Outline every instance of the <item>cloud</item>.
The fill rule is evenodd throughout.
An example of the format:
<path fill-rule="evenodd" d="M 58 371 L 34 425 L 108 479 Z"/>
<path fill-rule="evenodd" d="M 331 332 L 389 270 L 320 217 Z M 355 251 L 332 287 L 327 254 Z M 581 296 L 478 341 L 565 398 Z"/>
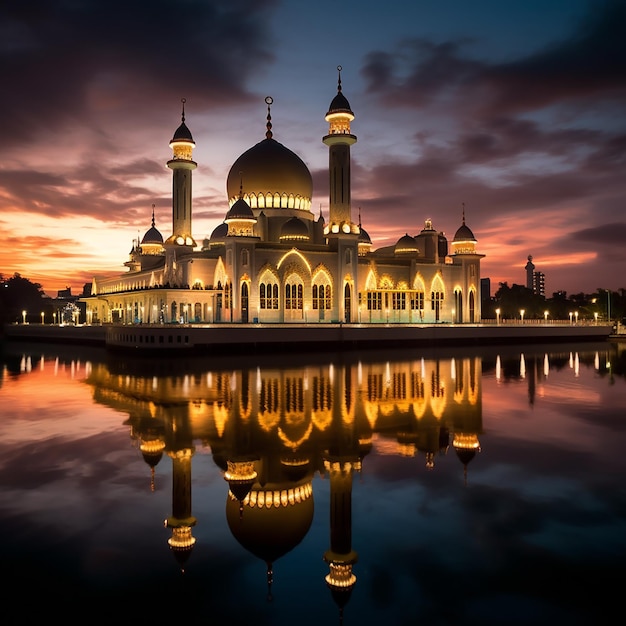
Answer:
<path fill-rule="evenodd" d="M 34 140 L 49 129 L 85 123 L 90 116 L 109 118 L 122 115 L 134 106 L 165 96 L 193 98 L 199 108 L 246 100 L 248 96 L 244 86 L 247 78 L 272 59 L 271 38 L 266 27 L 266 12 L 276 4 L 273 0 L 255 2 L 243 0 L 152 0 L 148 6 L 138 0 L 92 0 L 86 3 L 30 0 L 26 3 L 4 3 L 0 9 L 0 63 L 5 93 L 0 104 L 0 132 L 6 146 Z"/>
<path fill-rule="evenodd" d="M 600 3 L 592 3 L 586 18 L 569 38 L 511 62 L 495 63 L 468 58 L 466 49 L 471 47 L 471 40 L 467 39 L 436 43 L 423 39 L 402 42 L 394 52 L 373 51 L 367 55 L 362 70 L 369 94 L 378 95 L 386 104 L 416 108 L 445 103 L 456 108 L 457 114 L 487 120 L 494 116 L 500 117 L 541 110 L 551 106 L 583 100 L 591 105 L 600 99 L 622 104 L 626 101 L 626 49 L 623 44 L 623 25 L 626 21 L 626 5 L 620 0 L 606 0 Z"/>

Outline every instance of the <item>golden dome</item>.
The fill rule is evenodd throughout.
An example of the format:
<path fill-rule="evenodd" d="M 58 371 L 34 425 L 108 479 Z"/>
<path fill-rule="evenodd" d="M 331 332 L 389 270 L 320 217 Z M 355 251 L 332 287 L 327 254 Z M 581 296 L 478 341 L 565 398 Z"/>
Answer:
<path fill-rule="evenodd" d="M 232 166 L 227 178 L 227 194 L 231 204 L 239 198 L 240 184 L 243 179 L 245 198 L 252 208 L 295 208 L 310 209 L 313 187 L 311 174 L 307 166 L 296 154 L 269 136 L 242 154 Z"/>
<path fill-rule="evenodd" d="M 276 489 L 255 487 L 243 503 L 243 510 L 240 512 L 240 504 L 232 493 L 227 494 L 226 515 L 229 527 L 236 540 L 251 553 L 268 563 L 273 562 L 296 547 L 304 539 L 312 524 L 314 509 L 312 486 L 309 480 L 285 485 L 276 485 Z"/>

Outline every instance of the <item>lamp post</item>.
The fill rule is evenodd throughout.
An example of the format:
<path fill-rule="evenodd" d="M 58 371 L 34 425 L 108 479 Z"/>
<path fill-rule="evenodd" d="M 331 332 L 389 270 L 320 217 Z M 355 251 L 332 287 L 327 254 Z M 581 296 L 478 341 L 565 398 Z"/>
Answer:
<path fill-rule="evenodd" d="M 44 312 L 41 312 L 41 322 L 43 326 L 44 324 L 45 315 Z"/>
<path fill-rule="evenodd" d="M 55 312 L 53 312 L 53 321 L 54 325 L 56 325 L 56 321 L 57 313 Z"/>
<path fill-rule="evenodd" d="M 577 325 L 578 322 L 578 317 L 579 313 L 577 310 L 574 315 L 575 315 L 575 321 Z"/>
<path fill-rule="evenodd" d="M 547 320 L 549 312 L 546 309 L 544 312 L 544 322 L 547 323 Z"/>
<path fill-rule="evenodd" d="M 597 325 L 598 313 L 596 312 L 594 312 L 594 317 L 595 325 Z"/>
<path fill-rule="evenodd" d="M 23 310 L 22 313 L 23 320 L 23 324 L 26 324 L 26 312 L 27 314 L 26 310 Z"/>
<path fill-rule="evenodd" d="M 521 309 L 520 312 L 521 323 L 523 324 L 524 320 L 525 309 Z"/>
<path fill-rule="evenodd" d="M 571 312 L 569 312 L 570 326 L 572 323 L 572 319 L 573 313 Z"/>
<path fill-rule="evenodd" d="M 495 313 L 496 311 L 496 320 L 498 326 L 500 323 L 500 315 L 501 311 L 500 308 L 496 308 Z"/>

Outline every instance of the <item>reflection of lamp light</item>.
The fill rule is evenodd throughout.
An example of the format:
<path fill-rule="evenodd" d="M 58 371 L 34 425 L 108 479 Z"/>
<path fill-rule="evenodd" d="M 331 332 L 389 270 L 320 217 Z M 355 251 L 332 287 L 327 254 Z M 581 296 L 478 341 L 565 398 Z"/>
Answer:
<path fill-rule="evenodd" d="M 454 323 L 455 319 L 455 310 L 453 307 L 451 311 L 452 315 L 452 323 Z"/>
<path fill-rule="evenodd" d="M 598 313 L 596 312 L 594 312 L 594 315 L 595 325 L 597 325 Z"/>
<path fill-rule="evenodd" d="M 496 312 L 496 317 L 497 325 L 499 325 L 500 321 L 500 308 L 498 308 L 494 311 Z"/>

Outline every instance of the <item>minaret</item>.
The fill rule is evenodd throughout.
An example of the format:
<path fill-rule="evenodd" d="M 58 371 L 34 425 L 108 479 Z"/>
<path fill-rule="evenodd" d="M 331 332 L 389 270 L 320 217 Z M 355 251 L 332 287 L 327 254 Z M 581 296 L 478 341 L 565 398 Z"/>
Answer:
<path fill-rule="evenodd" d="M 185 112 L 184 107 L 186 100 L 182 98 L 182 121 L 169 144 L 174 156 L 166 163 L 173 172 L 172 223 L 172 234 L 165 243 L 180 246 L 188 246 L 192 248 L 196 246 L 196 242 L 192 239 L 192 171 L 197 168 L 197 163 L 193 161 L 192 156 L 195 143 L 190 132 L 185 123 Z"/>
<path fill-rule="evenodd" d="M 329 204 L 329 222 L 326 228 L 327 235 L 354 233 L 358 235 L 358 225 L 353 223 L 351 217 L 351 183 L 350 160 L 350 146 L 357 142 L 357 137 L 350 132 L 350 123 L 355 117 L 346 98 L 342 93 L 341 78 L 342 67 L 338 66 L 339 75 L 338 82 L 338 92 L 331 103 L 325 119 L 329 124 L 329 132 L 322 140 L 329 148 L 329 179 L 330 183 Z"/>
<path fill-rule="evenodd" d="M 347 455 L 333 456 L 329 454 L 324 460 L 324 467 L 330 476 L 330 548 L 324 553 L 324 560 L 329 564 L 329 572 L 324 579 L 340 612 L 340 625 L 343 621 L 343 612 L 346 605 L 349 600 L 356 581 L 356 577 L 353 572 L 353 565 L 358 561 L 358 553 L 352 549 L 351 541 L 352 537 L 352 475 L 354 470 L 360 470 L 360 459 Z"/>
<path fill-rule="evenodd" d="M 170 547 L 183 572 L 186 563 L 190 556 L 196 541 L 191 531 L 198 521 L 192 514 L 192 459 L 195 450 L 192 439 L 192 431 L 188 415 L 182 410 L 171 409 L 168 415 L 166 437 L 166 448 L 168 456 L 172 459 L 172 514 L 165 521 L 165 527 L 171 529 L 172 534 L 168 541 Z"/>
<path fill-rule="evenodd" d="M 526 287 L 529 289 L 534 290 L 534 274 L 535 266 L 532 261 L 533 259 L 532 255 L 528 255 L 527 260 L 528 261 L 525 267 L 526 273 Z"/>

